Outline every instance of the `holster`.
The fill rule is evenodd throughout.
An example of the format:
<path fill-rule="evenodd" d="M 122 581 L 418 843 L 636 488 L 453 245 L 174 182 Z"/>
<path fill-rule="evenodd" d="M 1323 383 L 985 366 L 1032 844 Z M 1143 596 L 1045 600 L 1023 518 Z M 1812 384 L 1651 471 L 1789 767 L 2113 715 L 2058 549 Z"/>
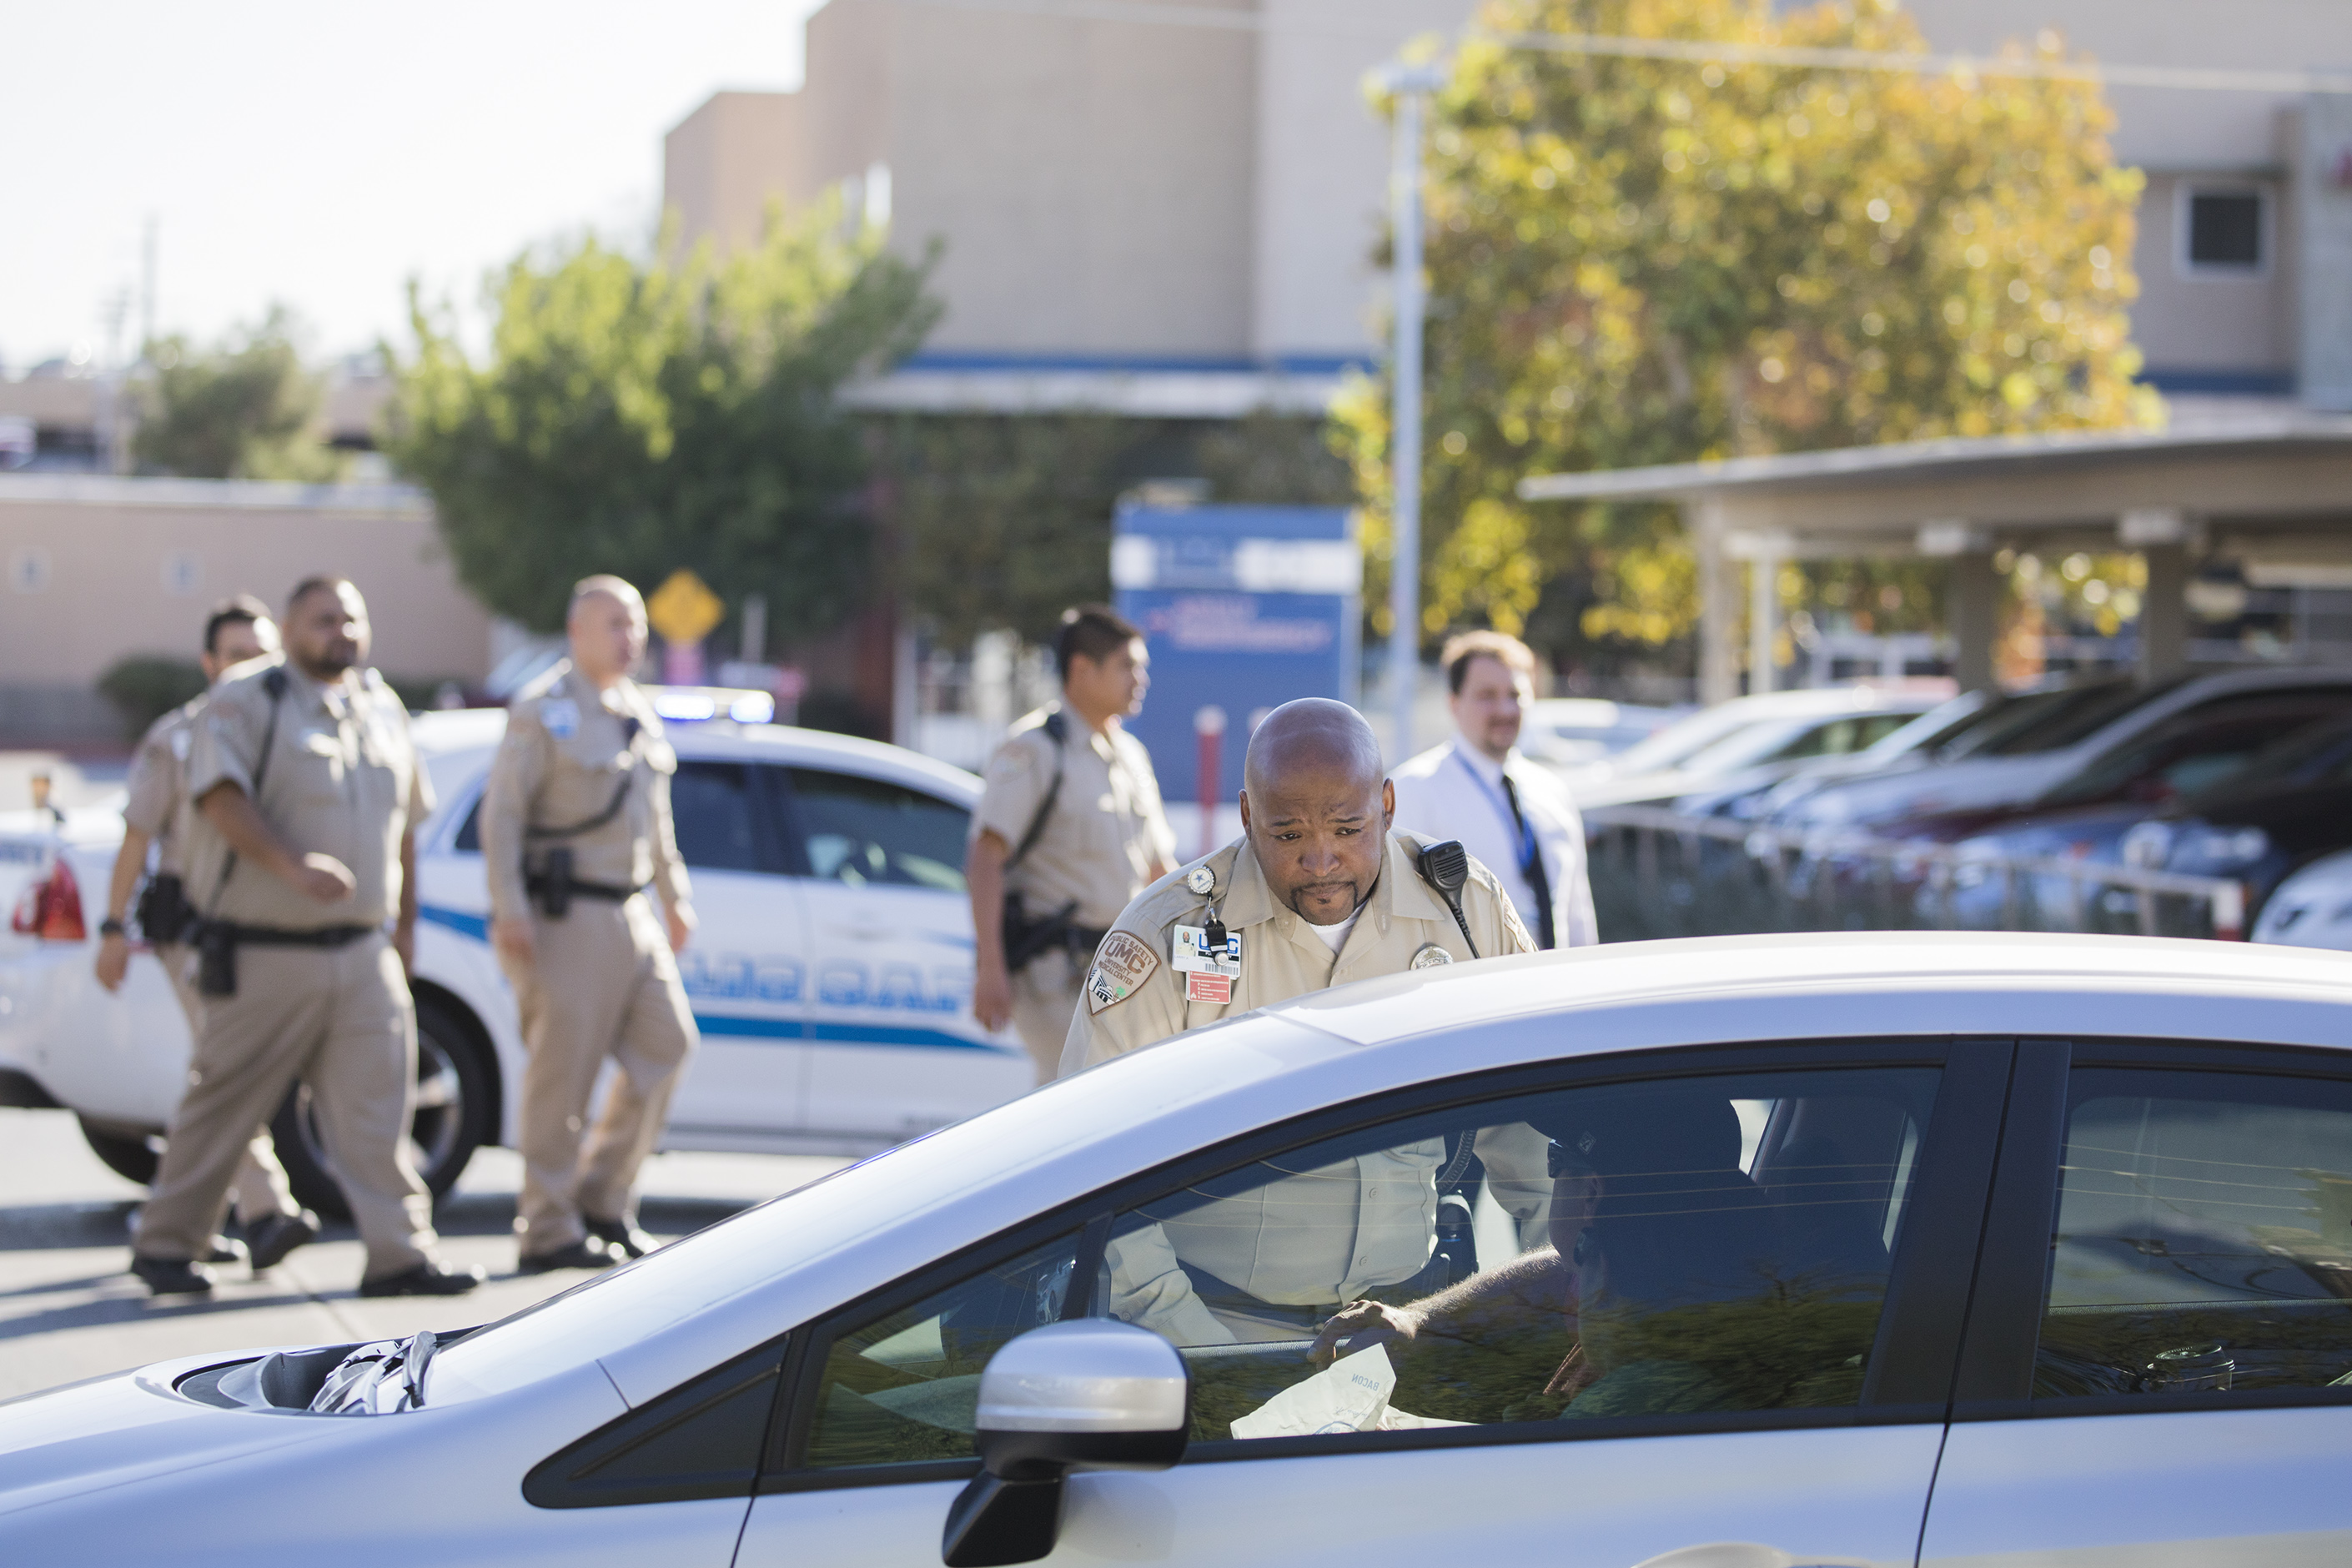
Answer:
<path fill-rule="evenodd" d="M 569 847 L 556 847 L 545 851 L 541 870 L 528 879 L 528 886 L 541 913 L 550 920 L 562 920 L 567 915 L 573 897 L 573 852 Z"/>
<path fill-rule="evenodd" d="M 1009 892 L 1005 895 L 1003 920 L 1003 938 L 1008 973 L 1018 973 L 1045 951 L 1069 943 L 1071 919 L 1077 906 L 1074 900 L 1051 915 L 1033 919 L 1026 913 L 1020 894 Z"/>
<path fill-rule="evenodd" d="M 236 932 L 232 923 L 217 921 L 199 921 L 194 923 L 191 941 L 198 954 L 197 989 L 203 995 L 228 997 L 236 994 Z"/>
<path fill-rule="evenodd" d="M 196 916 L 185 895 L 184 880 L 177 874 L 158 872 L 147 879 L 141 889 L 133 913 L 143 936 L 150 943 L 163 943 L 182 941 Z"/>

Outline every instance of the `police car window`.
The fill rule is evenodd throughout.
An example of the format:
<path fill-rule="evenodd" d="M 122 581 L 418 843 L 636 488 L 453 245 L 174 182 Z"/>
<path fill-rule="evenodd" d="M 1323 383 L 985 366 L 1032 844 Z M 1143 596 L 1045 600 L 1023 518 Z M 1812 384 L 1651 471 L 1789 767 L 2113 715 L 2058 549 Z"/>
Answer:
<path fill-rule="evenodd" d="M 2169 1393 L 2352 1386 L 2352 1084 L 2224 1074 L 2082 1068 L 2073 1074 L 2053 1257 L 2033 1384 L 2035 1398 Z"/>
<path fill-rule="evenodd" d="M 817 769 L 797 768 L 789 771 L 794 811 L 811 875 L 856 886 L 884 885 L 925 888 L 961 894 L 965 889 L 962 864 L 970 812 L 929 795 L 881 780 Z"/>
<path fill-rule="evenodd" d="M 682 761 L 670 784 L 675 832 L 681 858 L 691 868 L 752 872 L 762 869 L 754 822 L 753 784 L 749 765 L 733 763 Z"/>

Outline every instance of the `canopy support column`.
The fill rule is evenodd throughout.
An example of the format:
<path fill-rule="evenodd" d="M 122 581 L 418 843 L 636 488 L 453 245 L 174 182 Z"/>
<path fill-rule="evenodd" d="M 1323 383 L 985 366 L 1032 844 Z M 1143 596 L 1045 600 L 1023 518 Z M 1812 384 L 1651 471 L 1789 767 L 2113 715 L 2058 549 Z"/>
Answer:
<path fill-rule="evenodd" d="M 1703 500 L 1685 508 L 1685 524 L 1697 555 L 1699 616 L 1697 631 L 1698 699 L 1702 705 L 1713 705 L 1738 695 L 1736 642 L 1737 602 L 1731 564 L 1727 556 L 1725 521 L 1717 506 Z"/>

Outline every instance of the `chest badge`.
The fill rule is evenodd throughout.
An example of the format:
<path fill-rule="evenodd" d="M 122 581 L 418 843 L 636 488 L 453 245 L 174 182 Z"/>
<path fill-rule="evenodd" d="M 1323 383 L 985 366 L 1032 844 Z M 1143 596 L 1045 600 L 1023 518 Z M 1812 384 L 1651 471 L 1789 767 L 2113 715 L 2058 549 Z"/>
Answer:
<path fill-rule="evenodd" d="M 1173 930 L 1173 956 L 1176 970 L 1185 975 L 1187 1000 L 1226 1005 L 1233 1001 L 1233 989 L 1242 969 L 1242 940 L 1240 934 L 1227 931 L 1219 924 L 1213 933 L 1205 926 L 1177 925 Z"/>
<path fill-rule="evenodd" d="M 1414 970 L 1428 970 L 1452 965 L 1455 961 L 1454 956 L 1443 947 L 1433 942 L 1423 944 L 1411 960 L 1410 967 Z"/>
<path fill-rule="evenodd" d="M 1210 867 L 1204 864 L 1194 868 L 1185 874 L 1184 883 L 1188 889 L 1197 895 L 1206 896 L 1215 889 L 1215 874 Z"/>

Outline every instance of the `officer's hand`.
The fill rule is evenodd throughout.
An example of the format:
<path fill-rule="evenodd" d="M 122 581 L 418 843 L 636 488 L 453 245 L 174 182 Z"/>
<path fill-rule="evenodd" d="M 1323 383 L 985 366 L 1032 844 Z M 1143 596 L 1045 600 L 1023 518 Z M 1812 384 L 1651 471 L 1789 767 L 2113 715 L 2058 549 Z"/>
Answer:
<path fill-rule="evenodd" d="M 489 927 L 489 933 L 493 946 L 499 956 L 513 964 L 528 967 L 535 961 L 535 939 L 531 924 L 526 918 L 492 919 Z"/>
<path fill-rule="evenodd" d="M 1336 1359 L 1378 1345 L 1412 1341 L 1422 1325 L 1423 1315 L 1409 1308 L 1394 1307 L 1373 1300 L 1361 1300 L 1344 1309 L 1319 1326 L 1310 1354 L 1311 1363 L 1319 1368 L 1331 1364 Z"/>
<path fill-rule="evenodd" d="M 110 993 L 118 991 L 125 977 L 130 952 L 130 943 L 126 936 L 116 934 L 103 937 L 95 963 L 95 974 L 100 984 Z"/>
<path fill-rule="evenodd" d="M 985 1028 L 994 1030 L 1003 1028 L 1012 1017 L 1012 990 L 1009 973 L 1001 962 L 993 965 L 982 964 L 976 976 L 972 1002 L 975 1018 Z"/>
<path fill-rule="evenodd" d="M 665 910 L 668 942 L 674 953 L 683 950 L 698 923 L 690 908 L 683 905 L 667 906 Z"/>
<path fill-rule="evenodd" d="M 303 893 L 319 901 L 328 903 L 339 902 L 352 898 L 356 889 L 356 878 L 341 862 L 331 856 L 314 852 L 302 856 L 295 883 Z"/>

